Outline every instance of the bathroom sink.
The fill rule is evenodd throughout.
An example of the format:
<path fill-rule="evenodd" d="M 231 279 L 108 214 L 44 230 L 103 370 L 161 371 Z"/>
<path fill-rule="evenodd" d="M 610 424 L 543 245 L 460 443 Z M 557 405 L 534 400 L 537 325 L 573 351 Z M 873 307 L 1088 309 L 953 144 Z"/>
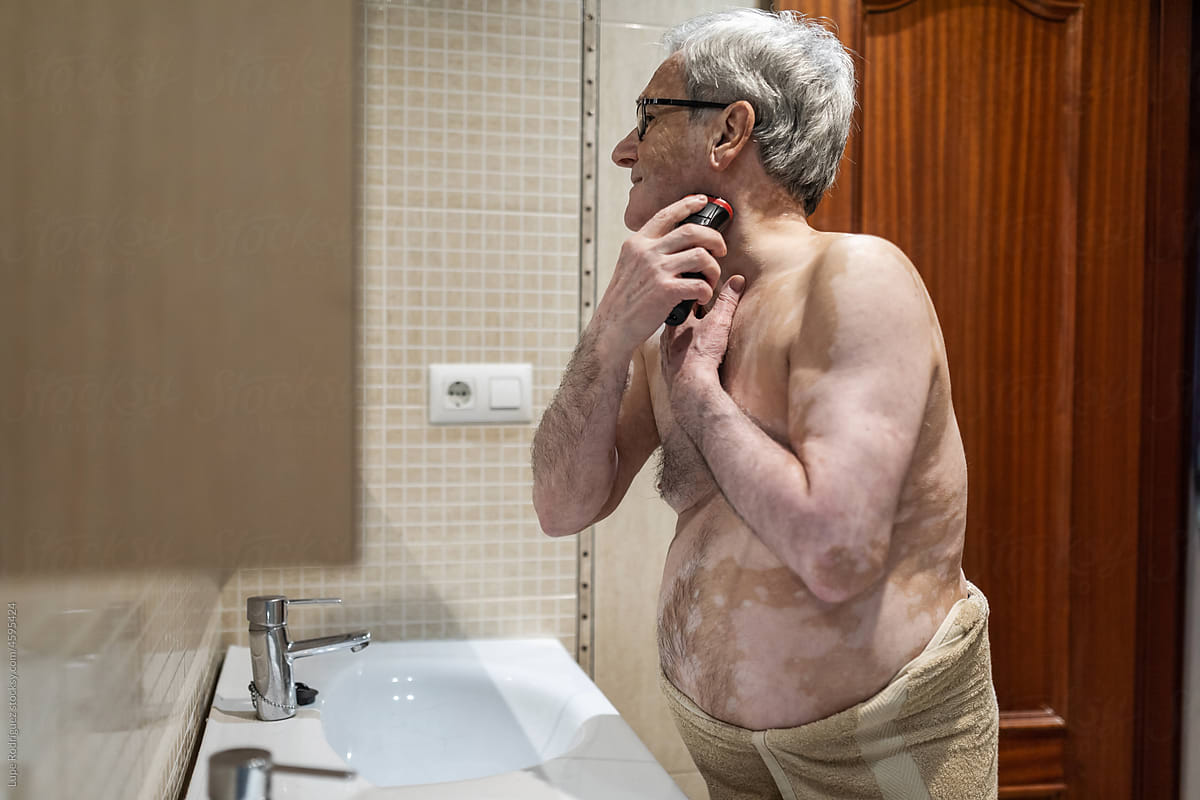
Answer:
<path fill-rule="evenodd" d="M 387 643 L 373 646 L 329 676 L 311 675 L 312 681 L 324 682 L 318 701 L 324 735 L 330 746 L 366 779 L 380 786 L 423 784 L 476 778 L 534 766 L 569 752 L 585 720 L 600 714 L 617 713 L 574 662 L 554 664 L 556 652 L 566 654 L 551 641 L 533 650 L 501 642 L 452 643 L 424 642 L 392 646 Z"/>
<path fill-rule="evenodd" d="M 274 763 L 356 771 L 353 780 L 336 781 L 278 773 L 273 780 L 273 796 L 295 800 L 445 800 L 469 797 L 521 800 L 610 800 L 614 797 L 651 800 L 687 799 L 601 692 L 556 639 L 477 639 L 473 640 L 374 642 L 360 653 L 338 652 L 297 660 L 294 677 L 319 691 L 315 704 L 301 707 L 293 718 L 269 723 L 256 719 L 249 697 L 250 665 L 248 648 L 233 646 L 227 650 L 185 800 L 206 800 L 208 758 L 231 747 L 270 750 Z"/>

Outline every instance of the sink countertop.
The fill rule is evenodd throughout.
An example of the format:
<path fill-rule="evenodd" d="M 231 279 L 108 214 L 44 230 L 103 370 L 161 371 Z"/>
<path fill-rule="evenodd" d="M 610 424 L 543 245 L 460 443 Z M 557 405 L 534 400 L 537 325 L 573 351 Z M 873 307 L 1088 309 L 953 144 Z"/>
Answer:
<path fill-rule="evenodd" d="M 360 776 L 352 780 L 331 780 L 279 773 L 272 778 L 272 798 L 294 800 L 406 800 L 475 799 L 514 800 L 687 800 L 684 794 L 597 688 L 587 717 L 566 754 L 526 768 L 474 779 L 401 786 L 377 786 Z M 255 718 L 247 687 L 251 678 L 249 648 L 233 646 L 228 649 L 185 800 L 207 800 L 207 760 L 214 752 L 235 747 L 257 747 L 269 750 L 275 763 L 346 770 L 348 764 L 328 743 L 317 706 L 302 707 L 292 719 L 266 723 Z M 457 657 L 520 662 L 532 668 L 560 670 L 575 682 L 583 672 L 556 639 L 496 640 L 377 642 L 361 654 L 335 653 L 296 661 L 296 680 L 320 687 L 333 675 L 373 649 L 385 647 L 406 658 Z"/>

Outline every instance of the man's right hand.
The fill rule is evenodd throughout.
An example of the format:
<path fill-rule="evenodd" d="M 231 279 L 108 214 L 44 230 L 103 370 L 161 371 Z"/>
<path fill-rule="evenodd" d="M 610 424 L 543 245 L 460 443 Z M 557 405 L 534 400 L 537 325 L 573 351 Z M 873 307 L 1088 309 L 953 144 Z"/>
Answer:
<path fill-rule="evenodd" d="M 660 210 L 623 244 L 609 285 L 598 305 L 593 322 L 603 325 L 617 346 L 630 353 L 650 337 L 678 302 L 694 299 L 702 306 L 709 302 L 720 279 L 720 267 L 716 259 L 724 256 L 727 251 L 723 236 L 715 229 L 693 224 L 676 227 L 685 219 L 706 206 L 707 198 L 703 195 L 690 195 Z M 705 280 L 679 277 L 684 272 L 702 273 Z"/>

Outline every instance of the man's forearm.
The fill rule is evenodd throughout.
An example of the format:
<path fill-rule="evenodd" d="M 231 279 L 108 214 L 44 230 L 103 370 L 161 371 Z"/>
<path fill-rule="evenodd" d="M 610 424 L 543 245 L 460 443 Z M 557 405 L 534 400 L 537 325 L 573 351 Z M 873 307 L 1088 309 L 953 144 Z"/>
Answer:
<path fill-rule="evenodd" d="M 567 368 L 558 391 L 543 415 L 533 440 L 532 463 L 534 477 L 533 502 L 544 531 L 552 535 L 574 533 L 586 526 L 599 512 L 610 494 L 617 472 L 616 433 L 622 397 L 628 381 L 631 354 L 609 350 L 600 332 L 589 328 L 584 333 Z"/>
<path fill-rule="evenodd" d="M 676 419 L 703 457 L 726 500 L 735 512 L 780 560 L 804 579 L 809 571 L 810 556 L 820 546 L 821 518 L 812 495 L 808 473 L 804 465 L 790 450 L 773 439 L 748 417 L 717 381 L 692 378 L 696 383 L 673 394 L 672 409 Z"/>

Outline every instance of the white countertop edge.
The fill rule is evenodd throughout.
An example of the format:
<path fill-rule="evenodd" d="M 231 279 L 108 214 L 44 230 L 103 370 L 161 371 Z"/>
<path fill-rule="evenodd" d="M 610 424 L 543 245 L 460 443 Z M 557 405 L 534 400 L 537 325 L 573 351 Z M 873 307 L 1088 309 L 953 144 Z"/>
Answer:
<path fill-rule="evenodd" d="M 636 798 L 640 800 L 687 800 L 686 796 L 657 762 L 561 757 L 535 767 L 474 780 L 399 787 L 376 787 L 349 796 L 347 800 L 459 800 L 466 798 L 473 800 L 612 800 L 616 798 Z"/>

